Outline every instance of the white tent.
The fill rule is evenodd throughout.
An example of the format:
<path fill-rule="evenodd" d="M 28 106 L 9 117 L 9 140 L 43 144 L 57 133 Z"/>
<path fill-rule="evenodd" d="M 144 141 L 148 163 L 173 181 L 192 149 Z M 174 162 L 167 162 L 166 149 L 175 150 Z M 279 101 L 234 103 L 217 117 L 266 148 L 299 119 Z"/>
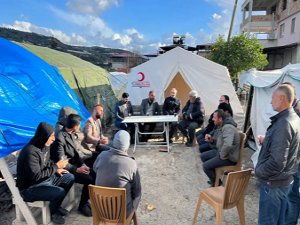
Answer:
<path fill-rule="evenodd" d="M 112 88 L 116 97 L 119 99 L 121 97 L 122 93 L 125 89 L 127 84 L 128 79 L 128 75 L 126 73 L 122 72 L 110 72 L 109 75 L 109 79 L 111 83 Z"/>
<path fill-rule="evenodd" d="M 251 84 L 254 88 L 254 93 L 252 103 L 250 120 L 254 136 L 255 138 L 258 135 L 264 135 L 268 126 L 270 125 L 270 117 L 276 114 L 278 112 L 273 111 L 271 104 L 271 99 L 273 90 L 279 84 L 283 82 L 289 82 L 293 83 L 296 89 L 296 93 L 300 93 L 300 64 L 290 64 L 283 68 L 278 70 L 268 71 L 263 71 L 251 70 L 244 73 L 240 75 L 240 85 L 242 88 L 243 84 Z"/>
<path fill-rule="evenodd" d="M 178 91 L 178 95 L 184 106 L 188 98 L 189 91 L 193 89 L 197 90 L 202 101 L 207 115 L 210 115 L 217 107 L 219 103 L 218 101 L 220 96 L 225 94 L 229 96 L 236 120 L 241 127 L 243 120 L 243 110 L 236 94 L 229 75 L 227 68 L 195 54 L 178 47 L 172 50 L 138 66 L 133 68 L 129 74 L 129 78 L 126 89 L 134 106 L 141 104 L 142 99 L 147 98 L 150 90 L 154 90 L 157 96 L 156 98 L 159 104 L 163 104 L 164 99 L 168 96 L 171 88 L 175 87 Z"/>

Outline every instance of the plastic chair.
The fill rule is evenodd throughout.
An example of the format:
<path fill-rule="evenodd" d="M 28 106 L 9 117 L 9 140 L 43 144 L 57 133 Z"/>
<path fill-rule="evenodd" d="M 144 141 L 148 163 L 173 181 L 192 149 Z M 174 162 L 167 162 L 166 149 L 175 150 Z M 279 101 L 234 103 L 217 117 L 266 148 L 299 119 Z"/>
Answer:
<path fill-rule="evenodd" d="M 90 198 L 93 217 L 93 225 L 97 225 L 101 224 L 106 225 L 130 225 L 132 220 L 134 221 L 134 225 L 138 225 L 136 214 L 135 210 L 126 218 L 126 188 L 111 188 L 92 185 L 89 185 L 89 192 Z"/>
<path fill-rule="evenodd" d="M 228 166 L 224 166 L 215 168 L 216 177 L 214 186 L 216 187 L 219 186 L 219 182 L 221 178 L 223 172 L 226 171 L 240 171 L 242 167 L 243 153 L 243 151 L 246 139 L 246 135 L 244 133 L 240 132 L 239 131 L 240 139 L 240 151 L 239 158 L 238 162 L 234 165 Z"/>
<path fill-rule="evenodd" d="M 216 213 L 216 224 L 221 225 L 222 223 L 223 209 L 229 209 L 235 207 L 237 207 L 238 212 L 241 225 L 246 225 L 245 220 L 244 199 L 245 193 L 248 185 L 249 179 L 251 175 L 251 169 L 242 171 L 234 172 L 229 173 L 225 186 L 225 187 L 221 186 L 208 188 L 200 192 L 196 209 L 192 224 L 195 225 L 197 221 L 198 216 L 200 207 L 203 200 L 213 207 Z"/>

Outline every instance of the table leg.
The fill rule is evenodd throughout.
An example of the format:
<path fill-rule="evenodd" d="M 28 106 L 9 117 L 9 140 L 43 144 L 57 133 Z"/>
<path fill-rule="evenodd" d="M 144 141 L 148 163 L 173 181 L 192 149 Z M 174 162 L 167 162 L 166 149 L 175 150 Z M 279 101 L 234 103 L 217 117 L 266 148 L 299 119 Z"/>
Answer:
<path fill-rule="evenodd" d="M 138 141 L 138 123 L 135 123 L 135 139 L 133 152 L 134 154 L 136 150 L 136 146 Z"/>
<path fill-rule="evenodd" d="M 169 123 L 168 122 L 163 124 L 167 124 L 167 127 L 165 131 L 166 132 L 166 136 L 167 148 L 168 152 L 170 152 L 170 148 L 169 137 Z"/>

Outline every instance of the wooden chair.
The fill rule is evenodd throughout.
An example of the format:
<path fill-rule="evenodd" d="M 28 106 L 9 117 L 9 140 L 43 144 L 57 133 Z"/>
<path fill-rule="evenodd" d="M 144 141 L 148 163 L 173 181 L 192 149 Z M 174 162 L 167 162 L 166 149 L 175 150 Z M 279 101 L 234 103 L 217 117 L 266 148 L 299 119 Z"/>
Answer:
<path fill-rule="evenodd" d="M 203 200 L 213 207 L 216 213 L 216 224 L 221 225 L 222 223 L 223 209 L 229 209 L 235 207 L 237 207 L 241 225 L 245 225 L 244 197 L 248 184 L 252 169 L 242 171 L 234 172 L 229 173 L 228 176 L 225 187 L 221 186 L 208 188 L 200 192 L 196 209 L 192 224 L 195 225 L 197 221 L 198 216 L 200 207 Z"/>
<path fill-rule="evenodd" d="M 240 171 L 242 167 L 243 153 L 243 151 L 246 139 L 246 135 L 244 133 L 240 132 L 239 131 L 240 139 L 240 152 L 239 159 L 236 165 L 227 166 L 223 166 L 221 167 L 215 168 L 216 177 L 214 187 L 219 186 L 219 181 L 221 177 L 223 172 L 226 171 Z"/>
<path fill-rule="evenodd" d="M 126 188 L 111 188 L 92 185 L 89 185 L 89 191 L 92 211 L 93 217 L 93 225 L 97 225 L 101 224 L 106 225 L 130 225 L 132 220 L 134 221 L 134 225 L 138 225 L 136 214 L 135 210 L 126 218 Z"/>

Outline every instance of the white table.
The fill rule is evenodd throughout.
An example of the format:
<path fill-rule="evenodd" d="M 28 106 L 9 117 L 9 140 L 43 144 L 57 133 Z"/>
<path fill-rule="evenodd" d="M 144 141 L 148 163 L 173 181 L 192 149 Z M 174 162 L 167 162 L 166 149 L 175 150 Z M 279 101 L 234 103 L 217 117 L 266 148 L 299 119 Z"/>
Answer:
<path fill-rule="evenodd" d="M 178 116 L 170 115 L 159 115 L 157 116 L 135 116 L 127 117 L 121 122 L 126 123 L 134 123 L 135 125 L 135 142 L 133 152 L 134 154 L 137 145 L 142 146 L 148 146 L 144 144 L 147 142 L 140 142 L 139 141 L 139 134 L 161 134 L 165 133 L 166 135 L 166 142 L 157 142 L 153 143 L 153 144 L 157 146 L 167 146 L 167 150 L 169 153 L 170 149 L 169 136 L 169 123 L 172 122 L 177 122 L 178 120 Z M 138 124 L 140 123 L 163 123 L 163 131 L 159 132 L 140 132 Z M 147 143 L 148 145 L 152 143 L 148 142 Z"/>

